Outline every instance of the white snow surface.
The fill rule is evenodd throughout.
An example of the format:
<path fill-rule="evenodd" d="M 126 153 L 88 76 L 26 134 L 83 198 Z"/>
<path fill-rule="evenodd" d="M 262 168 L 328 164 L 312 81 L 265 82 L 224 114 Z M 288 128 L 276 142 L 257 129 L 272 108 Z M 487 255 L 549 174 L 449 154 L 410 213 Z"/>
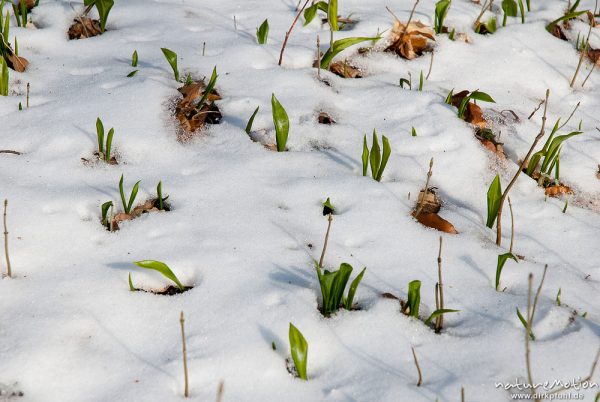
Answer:
<path fill-rule="evenodd" d="M 596 176 L 600 159 L 600 71 L 595 71 L 583 90 L 580 85 L 591 65 L 585 62 L 574 90 L 568 86 L 580 58 L 573 45 L 578 31 L 587 34 L 588 24 L 574 23 L 571 43 L 547 34 L 545 24 L 563 14 L 566 0 L 533 0 L 525 25 L 516 17 L 493 35 L 480 36 L 471 27 L 481 8 L 468 0 L 454 0 L 445 24 L 471 36 L 472 44 L 437 37 L 432 73 L 422 92 L 399 88 L 398 79 L 429 70 L 430 55 L 408 61 L 381 51 L 358 57 L 354 46 L 337 58 L 349 57 L 366 71 L 364 79 L 344 79 L 322 71 L 332 86 L 318 82 L 312 64 L 317 33 L 326 51 L 329 31 L 316 20 L 304 28 L 302 17 L 291 35 L 281 68 L 277 63 L 283 38 L 295 15 L 296 1 L 117 0 L 103 36 L 70 42 L 65 34 L 82 3 L 42 0 L 31 16 L 40 29 L 11 28 L 10 41 L 17 35 L 21 54 L 32 63 L 24 74 L 11 72 L 11 96 L 0 98 L 0 148 L 21 151 L 22 155 L 0 154 L 0 199 L 8 198 L 9 247 L 14 277 L 0 280 L 0 382 L 25 394 L 10 401 L 183 401 L 183 375 L 179 313 L 185 311 L 191 401 L 214 401 L 219 381 L 224 381 L 224 401 L 457 401 L 464 386 L 467 401 L 508 401 L 511 393 L 494 384 L 526 380 L 524 330 L 514 310 L 526 311 L 528 273 L 533 273 L 536 288 L 546 263 L 549 267 L 536 312 L 532 358 L 534 381 L 539 382 L 587 376 L 599 344 L 600 210 L 573 202 L 563 214 L 564 199 L 547 198 L 534 181 L 522 174 L 511 193 L 516 225 L 514 252 L 526 258 L 518 263 L 508 261 L 502 275 L 502 293 L 494 290 L 497 255 L 509 251 L 510 215 L 505 207 L 503 246 L 495 246 L 495 231 L 485 228 L 487 187 L 498 172 L 504 189 L 540 129 L 542 111 L 527 119 L 549 88 L 548 126 L 568 116 L 578 102 L 582 104 L 561 133 L 575 131 L 581 119 L 584 134 L 568 140 L 561 154 L 561 177 L 585 200 L 599 204 L 600 182 Z M 445 203 L 440 215 L 454 224 L 460 234 L 442 234 L 445 307 L 461 310 L 446 316 L 442 335 L 399 312 L 398 302 L 380 297 L 386 291 L 405 298 L 410 280 L 421 279 L 422 316 L 434 311 L 439 232 L 423 227 L 410 216 L 433 156 L 432 183 Z M 159 48 L 177 51 L 181 73 L 203 78 L 217 65 L 222 121 L 187 143 L 179 143 L 171 108 L 179 87 Z M 336 268 L 342 261 L 367 271 L 355 297 L 361 309 L 324 318 L 317 309 L 320 293 L 312 261 L 320 256 L 327 222 L 320 204 L 329 196 L 336 209 L 324 265 Z M 511 109 L 521 121 L 498 126 L 509 160 L 501 163 L 476 141 L 472 130 L 443 99 L 452 88 L 486 91 L 498 103 L 481 105 L 487 113 Z M 111 234 L 100 225 L 100 204 L 111 199 L 119 206 L 118 180 L 124 174 L 126 191 L 142 179 L 137 203 L 153 196 L 160 179 L 173 211 L 147 214 Z M 390 29 L 393 19 L 384 6 L 406 21 L 414 2 L 406 0 L 340 0 L 340 13 L 359 20 L 351 30 L 336 32 L 336 37 L 372 35 Z M 243 128 L 256 107 L 261 106 L 253 127 L 274 141 L 270 99 L 274 92 L 290 116 L 289 152 L 274 153 L 249 139 Z M 392 154 L 381 183 L 361 175 L 362 136 L 375 128 L 390 139 Z M 158 273 L 137 268 L 131 262 L 144 259 L 164 261 L 193 290 L 171 297 L 128 291 L 128 272 L 137 287 L 154 290 L 170 283 Z M 309 343 L 307 383 L 291 376 L 286 369 L 289 322 L 300 329 Z M 116 129 L 113 146 L 121 164 L 85 166 L 81 161 L 96 149 L 95 118 Z M 414 17 L 428 24 L 433 22 L 434 0 L 420 3 Z M 271 28 L 267 46 L 257 45 L 254 31 L 267 17 Z M 328 127 L 315 122 L 319 111 L 331 113 L 337 123 Z M 139 73 L 128 79 L 132 51 L 139 52 Z M 419 388 L 410 346 L 414 347 L 424 375 Z M 18 111 L 18 102 L 25 104 L 25 86 L 31 84 L 30 109 Z M 576 391 L 592 401 L 599 388 Z M 592 29 L 591 43 L 600 44 L 600 28 Z M 593 8 L 593 0 L 582 0 L 580 9 Z M 561 287 L 562 307 L 554 302 Z"/>

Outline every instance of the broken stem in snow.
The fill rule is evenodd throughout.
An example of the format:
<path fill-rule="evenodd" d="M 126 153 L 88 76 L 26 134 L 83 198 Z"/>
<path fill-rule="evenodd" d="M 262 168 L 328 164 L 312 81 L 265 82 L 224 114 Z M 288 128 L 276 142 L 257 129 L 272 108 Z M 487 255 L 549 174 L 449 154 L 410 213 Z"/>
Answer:
<path fill-rule="evenodd" d="M 576 111 L 580 105 L 580 103 L 579 101 L 571 113 L 566 121 L 561 125 L 559 127 L 557 131 L 563 128 L 570 120 L 573 116 Z"/>
<path fill-rule="evenodd" d="M 318 34 L 317 37 L 317 76 L 319 80 L 321 79 L 320 70 L 321 59 L 320 44 L 320 38 Z"/>
<path fill-rule="evenodd" d="M 183 357 L 184 379 L 184 395 L 186 398 L 189 396 L 188 387 L 188 380 L 187 359 L 187 355 L 185 334 L 184 325 L 185 320 L 184 319 L 184 314 L 181 310 L 180 319 L 181 330 L 182 340 L 182 351 Z"/>
<path fill-rule="evenodd" d="M 216 402 L 222 402 L 224 391 L 224 381 L 220 381 L 218 389 L 217 394 Z"/>
<path fill-rule="evenodd" d="M 11 267 L 8 250 L 8 241 L 7 220 L 7 204 L 8 202 L 6 198 L 4 201 L 4 212 L 3 216 L 4 228 L 4 242 L 5 254 L 7 269 L 7 275 L 9 278 L 12 276 Z"/>
<path fill-rule="evenodd" d="M 434 56 L 435 52 L 433 50 L 431 53 L 431 57 L 430 62 L 429 69 L 425 79 L 428 80 L 432 71 L 433 62 L 434 60 Z"/>
<path fill-rule="evenodd" d="M 416 385 L 419 387 L 422 385 L 422 373 L 418 362 L 414 348 L 414 347 L 411 346 L 414 362 L 416 366 L 418 374 L 418 381 Z"/>
<path fill-rule="evenodd" d="M 507 197 L 508 201 L 511 218 L 511 240 L 510 242 L 509 253 L 512 254 L 513 247 L 514 241 L 514 217 L 512 205 L 510 197 Z"/>
<path fill-rule="evenodd" d="M 423 196 L 420 201 L 416 212 L 414 218 L 415 216 L 415 219 L 419 216 L 423 208 L 425 201 L 425 199 L 428 193 L 428 187 L 430 179 L 432 175 L 433 158 L 431 158 L 429 166 L 429 170 L 427 174 L 427 177 L 424 191 Z"/>
<path fill-rule="evenodd" d="M 570 87 L 573 88 L 576 78 L 580 70 L 584 57 L 588 50 L 589 46 L 589 41 L 591 33 L 592 26 L 590 24 L 590 26 L 587 37 L 586 42 L 582 51 L 581 52 L 577 67 L 570 83 Z"/>
<path fill-rule="evenodd" d="M 442 260 L 441 256 L 442 252 L 442 245 L 443 239 L 440 235 L 439 242 L 439 249 L 437 261 L 438 265 L 438 282 L 439 304 L 439 309 L 444 310 L 443 286 L 442 277 Z M 437 334 L 442 330 L 443 326 L 443 314 L 441 314 L 436 318 L 435 331 Z"/>
<path fill-rule="evenodd" d="M 528 381 L 531 387 L 531 392 L 532 396 L 535 395 L 535 388 L 533 388 L 533 378 L 531 366 L 530 351 L 530 346 L 531 320 L 531 298 L 532 290 L 533 274 L 530 273 L 528 279 L 528 287 L 527 310 L 527 319 L 525 333 L 525 350 L 526 366 Z"/>
<path fill-rule="evenodd" d="M 278 64 L 280 67 L 282 64 L 283 58 L 283 54 L 288 41 L 290 35 L 292 31 L 300 16 L 310 0 L 306 0 L 304 4 L 300 10 L 298 12 L 291 25 L 289 30 L 286 32 L 283 44 L 280 53 Z"/>
<path fill-rule="evenodd" d="M 542 124 L 541 129 L 539 133 L 536 137 L 526 156 L 523 159 L 518 169 L 513 178 L 506 188 L 502 194 L 499 205 L 497 216 L 497 234 L 496 243 L 499 247 L 501 245 L 502 235 L 501 226 L 502 211 L 504 202 L 507 197 L 510 190 L 515 183 L 517 179 L 527 163 L 536 146 L 541 139 L 545 133 L 545 129 L 547 112 L 548 100 L 550 92 L 551 90 L 547 89 L 544 104 L 544 114 L 542 118 Z"/>
<path fill-rule="evenodd" d="M 328 238 L 329 236 L 332 219 L 332 213 L 328 214 L 328 225 L 324 241 L 323 249 L 320 258 L 319 263 L 319 267 L 322 268 L 323 266 L 323 262 L 328 242 Z"/>

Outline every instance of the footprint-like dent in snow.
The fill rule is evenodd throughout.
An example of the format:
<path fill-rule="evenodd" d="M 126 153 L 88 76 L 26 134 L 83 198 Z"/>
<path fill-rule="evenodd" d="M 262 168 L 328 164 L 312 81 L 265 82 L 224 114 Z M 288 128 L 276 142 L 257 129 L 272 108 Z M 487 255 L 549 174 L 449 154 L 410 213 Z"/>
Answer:
<path fill-rule="evenodd" d="M 77 76 L 83 76 L 99 74 L 103 72 L 105 68 L 101 67 L 91 67 L 89 68 L 85 68 L 71 69 L 69 72 L 70 75 Z"/>
<path fill-rule="evenodd" d="M 115 81 L 113 82 L 109 82 L 101 85 L 102 90 L 103 89 L 107 89 L 108 90 L 113 89 L 124 86 L 127 83 L 124 81 Z"/>

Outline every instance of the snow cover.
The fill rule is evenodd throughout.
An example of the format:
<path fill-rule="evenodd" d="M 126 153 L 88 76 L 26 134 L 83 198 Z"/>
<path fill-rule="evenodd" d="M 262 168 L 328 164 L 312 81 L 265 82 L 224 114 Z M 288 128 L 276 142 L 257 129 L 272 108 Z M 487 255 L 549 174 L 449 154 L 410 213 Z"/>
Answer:
<path fill-rule="evenodd" d="M 495 231 L 485 228 L 487 187 L 498 172 L 505 187 L 541 126 L 541 110 L 529 121 L 527 117 L 550 88 L 548 123 L 568 116 L 578 101 L 582 104 L 562 133 L 575 130 L 582 119 L 584 134 L 568 141 L 561 155 L 561 177 L 588 201 L 599 202 L 600 182 L 596 177 L 600 155 L 600 72 L 594 72 L 584 89 L 568 87 L 579 58 L 572 42 L 561 41 L 545 32 L 545 24 L 563 14 L 566 0 L 534 0 L 525 25 L 516 17 L 493 35 L 479 36 L 470 28 L 481 8 L 467 0 L 454 0 L 445 24 L 471 36 L 471 44 L 438 37 L 432 73 L 422 92 L 401 89 L 397 83 L 411 71 L 414 80 L 429 67 L 429 55 L 410 61 L 380 51 L 354 60 L 368 73 L 364 79 L 343 79 L 323 71 L 332 86 L 319 83 L 311 66 L 319 33 L 324 51 L 329 33 L 318 21 L 294 29 L 280 68 L 277 63 L 283 37 L 295 14 L 296 1 L 116 0 L 104 36 L 69 42 L 65 34 L 81 3 L 42 0 L 31 16 L 41 29 L 11 28 L 11 39 L 17 35 L 21 54 L 32 62 L 26 73 L 11 73 L 11 96 L 0 98 L 0 148 L 21 151 L 23 155 L 0 154 L 0 199 L 8 198 L 9 248 L 15 278 L 0 280 L 0 383 L 25 393 L 18 401 L 167 401 L 184 399 L 179 313 L 185 311 L 191 400 L 213 401 L 220 381 L 225 383 L 224 401 L 457 401 L 464 386 L 467 401 L 507 401 L 511 394 L 493 384 L 525 381 L 524 330 L 514 311 L 527 309 L 527 276 L 532 271 L 537 286 L 545 263 L 549 266 L 536 315 L 532 353 L 534 379 L 541 382 L 587 375 L 599 344 L 600 211 L 571 204 L 563 215 L 564 199 L 546 199 L 534 181 L 522 174 L 511 193 L 516 222 L 515 251 L 526 260 L 507 263 L 502 278 L 503 293 L 493 290 L 497 255 L 508 251 L 511 215 L 505 210 L 503 248 L 495 247 Z M 446 306 L 461 312 L 445 316 L 446 328 L 439 336 L 421 322 L 400 314 L 397 302 L 379 296 L 386 291 L 405 298 L 409 280 L 422 280 L 422 314 L 433 312 L 439 232 L 422 226 L 409 216 L 432 156 L 434 160 L 432 183 L 445 203 L 441 213 L 461 233 L 444 236 L 443 261 Z M 223 121 L 189 143 L 179 143 L 171 108 L 179 87 L 159 48 L 176 50 L 181 71 L 201 79 L 217 66 Z M 325 318 L 317 310 L 319 290 L 311 259 L 319 257 L 327 223 L 320 204 L 329 196 L 337 209 L 325 261 L 332 268 L 343 262 L 368 269 L 355 297 L 362 309 Z M 468 124 L 457 118 L 455 109 L 442 102 L 451 88 L 486 91 L 498 104 L 481 104 L 487 114 L 511 108 L 521 120 L 499 128 L 510 161 L 502 164 L 479 144 Z M 173 207 L 172 212 L 147 214 L 111 234 L 100 225 L 100 204 L 111 199 L 119 205 L 118 180 L 123 173 L 127 190 L 141 179 L 139 202 L 152 196 L 160 179 Z M 393 20 L 385 6 L 407 20 L 413 1 L 340 0 L 340 12 L 360 20 L 353 29 L 335 36 L 372 36 L 391 27 Z M 243 130 L 256 105 L 261 107 L 253 127 L 274 139 L 270 100 L 274 92 L 290 116 L 289 153 L 275 153 L 248 139 Z M 375 129 L 389 138 L 393 151 L 381 184 L 361 174 L 362 135 Z M 165 261 L 185 284 L 195 284 L 191 291 L 171 297 L 129 291 L 126 280 L 130 271 L 135 285 L 149 289 L 169 284 L 159 273 L 137 269 L 131 262 L 144 259 Z M 289 322 L 300 329 L 309 343 L 308 383 L 290 376 L 286 369 Z M 85 166 L 79 158 L 92 156 L 95 146 L 95 119 L 115 129 L 114 145 L 120 166 Z M 419 3 L 415 18 L 432 25 L 434 0 Z M 255 29 L 268 17 L 271 32 L 266 47 L 256 44 Z M 425 383 L 419 388 L 410 347 L 415 346 Z M 327 126 L 316 123 L 318 111 L 329 111 L 338 124 Z M 31 108 L 18 112 L 27 81 L 31 84 Z M 131 53 L 139 52 L 139 73 L 129 79 Z M 592 401 L 599 388 L 577 391 Z M 591 43 L 600 46 L 600 28 L 594 28 Z M 588 30 L 584 23 L 574 25 L 573 37 Z M 558 288 L 562 288 L 562 307 L 554 302 Z M 580 9 L 593 8 L 593 0 L 582 0 Z M 354 57 L 356 46 L 341 56 Z M 585 63 L 579 83 L 591 66 Z"/>

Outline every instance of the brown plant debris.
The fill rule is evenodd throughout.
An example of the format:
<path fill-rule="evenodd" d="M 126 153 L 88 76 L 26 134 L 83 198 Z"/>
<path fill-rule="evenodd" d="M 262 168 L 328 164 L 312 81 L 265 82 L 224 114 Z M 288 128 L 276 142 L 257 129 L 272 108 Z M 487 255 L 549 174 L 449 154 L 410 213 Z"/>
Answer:
<path fill-rule="evenodd" d="M 435 41 L 435 31 L 430 27 L 418 21 L 411 21 L 407 27 L 398 20 L 395 20 L 390 36 L 391 44 L 384 50 L 392 51 L 405 58 L 411 60 L 421 55 L 430 48 L 430 40 Z"/>
<path fill-rule="evenodd" d="M 20 7 L 20 4 L 23 2 L 25 2 L 26 5 L 29 10 L 33 9 L 36 5 L 36 0 L 19 0 L 17 7 Z"/>
<path fill-rule="evenodd" d="M 177 104 L 175 111 L 175 115 L 184 129 L 189 134 L 193 133 L 197 130 L 202 128 L 207 124 L 219 124 L 222 117 L 221 113 L 214 101 L 222 99 L 217 91 L 213 89 L 202 106 L 198 110 L 197 104 L 203 96 L 206 85 L 202 80 L 182 87 L 177 90 L 184 96 Z M 183 135 L 181 139 L 184 140 L 191 138 L 191 135 Z"/>
<path fill-rule="evenodd" d="M 4 57 L 8 67 L 18 72 L 24 72 L 29 64 L 28 60 L 22 57 L 17 56 L 11 46 L 10 43 L 6 43 L 3 38 L 0 38 L 0 49 L 3 49 Z"/>
<path fill-rule="evenodd" d="M 457 234 L 458 232 L 452 224 L 438 215 L 442 205 L 441 200 L 437 195 L 433 187 L 428 189 L 426 193 L 423 189 L 420 191 L 416 206 L 412 213 L 412 215 L 417 221 L 423 225 L 446 233 Z M 417 216 L 417 210 L 421 207 L 419 214 Z"/>
<path fill-rule="evenodd" d="M 330 125 L 334 123 L 335 123 L 335 121 L 328 113 L 324 112 L 320 112 L 318 116 L 318 123 L 321 124 Z"/>
<path fill-rule="evenodd" d="M 362 78 L 364 73 L 358 68 L 353 66 L 346 61 L 338 61 L 330 64 L 330 71 L 339 76 L 343 78 Z"/>
<path fill-rule="evenodd" d="M 507 159 L 506 158 L 503 148 L 503 143 L 498 142 L 495 135 L 491 129 L 485 128 L 478 128 L 476 131 L 475 136 L 482 144 L 485 148 L 494 153 L 499 157 L 503 159 Z"/>
<path fill-rule="evenodd" d="M 486 120 L 484 119 L 482 109 L 477 105 L 474 102 L 470 101 L 467 106 L 465 113 L 465 120 L 469 123 L 473 124 L 481 128 L 486 128 L 487 124 Z M 471 92 L 467 90 L 463 90 L 453 95 L 451 101 L 453 106 L 459 108 L 461 103 L 466 96 Z"/>
<path fill-rule="evenodd" d="M 88 17 L 82 16 L 76 18 L 71 26 L 68 31 L 69 40 L 82 39 L 88 38 L 102 34 L 101 28 L 99 20 L 92 19 Z"/>
<path fill-rule="evenodd" d="M 600 49 L 588 49 L 587 52 L 587 56 L 591 62 L 597 65 L 600 65 Z"/>
<path fill-rule="evenodd" d="M 132 209 L 130 213 L 121 212 L 114 215 L 111 222 L 111 227 L 113 231 L 119 230 L 119 224 L 126 221 L 130 221 L 143 215 L 147 213 L 160 211 L 158 207 L 158 199 L 152 199 L 145 202 L 141 205 L 139 205 Z M 163 205 L 164 211 L 169 211 L 170 209 L 169 205 L 163 201 Z"/>
<path fill-rule="evenodd" d="M 102 161 L 98 152 L 94 152 L 94 158 L 92 159 L 85 158 L 81 158 L 82 162 L 87 165 L 90 165 L 96 162 Z M 112 155 L 108 164 L 113 165 L 118 165 L 118 161 L 114 155 Z"/>
<path fill-rule="evenodd" d="M 573 192 L 571 188 L 567 186 L 561 184 L 557 184 L 555 185 L 551 185 L 545 188 L 545 194 L 548 196 L 554 197 L 559 196 L 565 194 L 572 194 Z"/>

